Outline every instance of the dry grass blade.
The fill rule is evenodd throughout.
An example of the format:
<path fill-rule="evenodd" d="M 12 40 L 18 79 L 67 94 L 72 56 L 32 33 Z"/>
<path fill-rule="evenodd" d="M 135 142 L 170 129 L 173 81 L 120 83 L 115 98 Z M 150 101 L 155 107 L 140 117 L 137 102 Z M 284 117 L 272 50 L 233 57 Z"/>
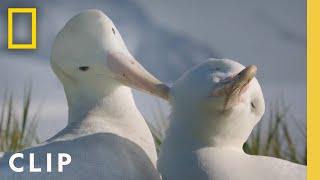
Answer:
<path fill-rule="evenodd" d="M 26 147 L 30 146 L 33 144 L 38 142 L 38 138 L 36 134 L 36 131 L 38 119 L 38 112 L 33 115 L 30 115 L 31 101 L 31 88 L 26 88 L 24 93 L 24 97 L 22 105 L 22 109 L 17 108 L 16 104 L 14 102 L 13 94 L 8 95 L 8 93 L 5 93 L 3 98 L 1 111 L 0 118 L 0 151 L 8 151 L 15 152 L 21 150 Z"/>
<path fill-rule="evenodd" d="M 271 107 L 269 116 L 266 116 L 270 119 L 265 119 L 266 115 L 263 119 L 261 123 L 259 123 L 247 142 L 245 143 L 244 150 L 247 154 L 257 155 L 272 156 L 278 158 L 285 159 L 297 163 L 302 164 L 306 164 L 306 154 L 305 152 L 300 155 L 297 150 L 297 145 L 293 142 L 297 140 L 294 139 L 289 129 L 296 129 L 302 131 L 306 128 L 302 128 L 296 123 L 289 127 L 288 122 L 288 117 L 289 107 L 285 105 L 284 101 L 281 102 L 278 102 Z M 263 126 L 263 121 L 268 121 L 267 126 Z M 306 150 L 306 144 L 305 147 Z"/>

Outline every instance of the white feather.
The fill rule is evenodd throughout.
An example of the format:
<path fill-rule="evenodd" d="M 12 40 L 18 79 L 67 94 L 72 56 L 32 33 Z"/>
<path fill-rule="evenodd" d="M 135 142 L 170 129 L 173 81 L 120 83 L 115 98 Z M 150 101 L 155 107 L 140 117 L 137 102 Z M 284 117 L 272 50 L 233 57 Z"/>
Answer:
<path fill-rule="evenodd" d="M 231 60 L 215 60 L 207 61 L 193 68 L 182 75 L 174 84 L 170 91 L 170 99 L 172 107 L 172 111 L 170 125 L 167 131 L 165 140 L 161 147 L 159 161 L 159 170 L 163 178 L 169 180 L 183 179 L 198 180 L 282 180 L 286 179 L 295 180 L 301 180 L 306 179 L 306 167 L 280 159 L 269 157 L 247 155 L 243 152 L 242 147 L 256 124 L 261 118 L 264 112 L 265 107 L 263 95 L 259 83 L 254 77 L 250 82 L 246 91 L 241 95 L 239 103 L 232 108 L 226 111 L 222 111 L 227 98 L 223 96 L 214 97 L 210 96 L 211 92 L 219 85 L 220 80 L 224 80 L 232 75 L 240 72 L 245 66 Z M 250 104 L 255 103 L 254 109 Z"/>

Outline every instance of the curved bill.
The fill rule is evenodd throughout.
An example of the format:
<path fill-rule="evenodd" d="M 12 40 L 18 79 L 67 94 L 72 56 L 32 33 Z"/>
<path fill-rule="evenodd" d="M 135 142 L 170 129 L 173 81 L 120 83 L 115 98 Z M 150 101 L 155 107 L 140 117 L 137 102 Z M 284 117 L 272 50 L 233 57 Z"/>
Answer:
<path fill-rule="evenodd" d="M 241 95 L 245 92 L 248 87 L 248 85 L 250 82 L 254 77 L 257 71 L 257 67 L 253 65 L 250 65 L 237 74 L 231 77 L 226 79 L 219 85 L 214 90 L 210 96 L 212 97 L 225 96 L 226 96 L 224 107 L 224 111 L 231 108 L 239 103 Z"/>
<path fill-rule="evenodd" d="M 156 78 L 151 74 L 136 60 L 132 57 L 119 52 L 108 52 L 108 65 L 111 70 L 114 74 L 116 79 L 128 86 L 136 89 L 141 90 L 160 97 L 166 100 L 170 99 L 169 98 L 169 87 Z"/>

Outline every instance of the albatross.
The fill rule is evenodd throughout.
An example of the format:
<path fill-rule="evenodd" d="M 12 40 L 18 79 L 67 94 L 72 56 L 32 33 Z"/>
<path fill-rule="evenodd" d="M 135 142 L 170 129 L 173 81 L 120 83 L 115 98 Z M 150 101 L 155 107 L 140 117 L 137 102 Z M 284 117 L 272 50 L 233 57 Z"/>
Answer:
<path fill-rule="evenodd" d="M 142 180 L 159 180 L 160 176 L 156 168 L 157 155 L 152 135 L 142 115 L 136 107 L 130 87 L 138 89 L 166 99 L 166 87 L 139 64 L 127 49 L 118 30 L 112 21 L 102 12 L 98 10 L 87 10 L 77 15 L 67 22 L 56 38 L 52 48 L 51 59 L 51 67 L 63 85 L 68 103 L 69 113 L 67 126 L 53 137 L 41 144 L 23 151 L 24 159 L 18 159 L 15 163 L 15 167 L 24 167 L 24 171 L 19 173 L 13 171 L 9 168 L 8 160 L 12 154 L 6 153 L 0 163 L 0 179 L 34 179 L 84 180 L 93 179 L 115 180 L 119 179 Z M 69 165 L 64 167 L 63 172 L 57 172 L 57 153 L 69 153 L 72 159 Z M 51 172 L 47 172 L 46 153 L 52 153 Z M 34 153 L 34 167 L 29 167 L 29 153 Z M 41 168 L 41 172 L 29 172 L 31 168 Z"/>
<path fill-rule="evenodd" d="M 306 179 L 306 167 L 288 161 L 270 157 L 249 155 L 244 152 L 242 148 L 255 125 L 258 123 L 265 111 L 265 104 L 263 94 L 260 86 L 255 76 L 257 70 L 256 66 L 252 65 L 246 67 L 234 61 L 225 59 L 209 59 L 209 60 L 191 69 L 182 75 L 173 85 L 169 91 L 169 97 L 172 108 L 170 125 L 166 133 L 166 138 L 161 146 L 158 167 L 163 179 L 170 180 L 184 179 L 185 180 L 282 180 L 286 179 L 295 180 L 302 180 Z"/>

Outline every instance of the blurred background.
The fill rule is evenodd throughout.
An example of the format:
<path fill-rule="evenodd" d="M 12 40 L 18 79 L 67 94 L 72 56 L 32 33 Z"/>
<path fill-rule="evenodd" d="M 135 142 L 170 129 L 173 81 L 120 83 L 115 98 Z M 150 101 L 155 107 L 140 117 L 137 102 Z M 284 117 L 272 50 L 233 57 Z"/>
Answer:
<path fill-rule="evenodd" d="M 16 0 L 0 1 L 0 90 L 0 151 L 17 150 L 49 138 L 64 127 L 67 121 L 67 105 L 62 86 L 52 71 L 49 63 L 51 46 L 57 33 L 69 19 L 82 10 L 93 8 L 102 10 L 112 19 L 122 35 L 129 49 L 140 62 L 160 79 L 168 83 L 175 81 L 185 70 L 211 57 L 233 59 L 245 65 L 254 64 L 258 66 L 258 78 L 262 87 L 266 101 L 266 112 L 262 121 L 257 127 L 244 148 L 248 153 L 255 154 L 270 155 L 305 164 L 306 157 L 305 153 L 306 147 L 305 137 L 306 125 L 306 1 L 302 0 L 198 0 L 158 0 L 154 1 L 144 0 L 92 0 L 88 1 L 64 0 L 39 1 L 35 0 Z M 7 7 L 37 7 L 37 46 L 37 50 L 7 50 Z M 158 142 L 161 143 L 170 110 L 168 104 L 159 99 L 135 91 L 135 98 L 139 108 L 157 133 Z M 16 15 L 14 19 L 14 42 L 30 42 L 30 15 Z"/>

